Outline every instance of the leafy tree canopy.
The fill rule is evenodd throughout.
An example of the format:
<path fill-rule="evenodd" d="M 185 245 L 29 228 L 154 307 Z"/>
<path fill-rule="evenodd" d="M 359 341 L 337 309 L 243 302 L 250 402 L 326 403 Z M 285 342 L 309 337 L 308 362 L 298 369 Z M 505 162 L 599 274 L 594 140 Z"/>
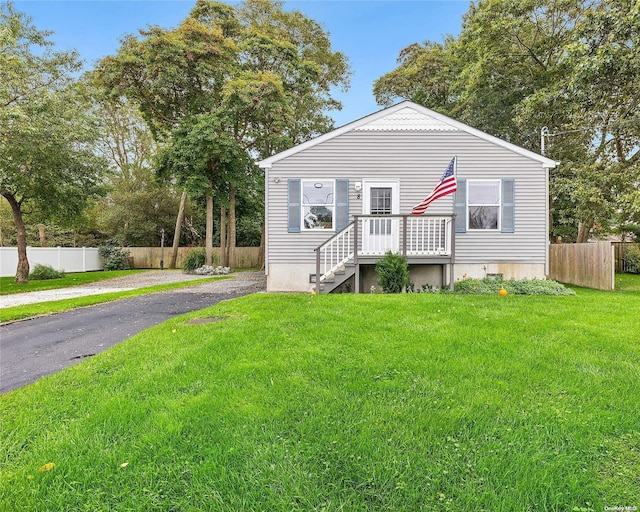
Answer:
<path fill-rule="evenodd" d="M 483 0 L 473 3 L 465 17 L 459 38 L 448 37 L 443 44 L 429 42 L 413 44 L 401 52 L 398 67 L 375 81 L 374 92 L 379 103 L 390 104 L 398 98 L 406 98 L 457 118 L 473 126 L 535 151 L 540 151 L 540 129 L 548 126 L 547 154 L 562 163 L 551 175 L 552 210 L 554 218 L 553 234 L 565 234 L 570 239 L 586 240 L 595 226 L 605 226 L 613 220 L 619 223 L 639 222 L 640 184 L 640 119 L 636 113 L 640 96 L 640 4 L 633 0 Z"/>
<path fill-rule="evenodd" d="M 80 215 L 88 199 L 95 196 L 101 191 L 104 163 L 96 154 L 94 145 L 99 126 L 87 89 L 73 77 L 81 67 L 76 52 L 54 52 L 48 39 L 49 33 L 37 30 L 24 15 L 15 11 L 11 3 L 0 5 L 0 154 L 0 193 L 10 204 L 17 229 L 19 260 L 16 281 L 26 281 L 29 269 L 26 253 L 26 236 L 22 214 L 29 211 L 37 222 L 52 220 L 62 223 L 70 222 Z"/>
<path fill-rule="evenodd" d="M 237 192 L 257 182 L 250 176 L 259 171 L 248 163 L 256 157 L 264 157 L 330 129 L 332 124 L 325 111 L 341 107 L 331 96 L 331 88 L 348 86 L 349 71 L 345 55 L 332 51 L 328 36 L 317 23 L 296 11 L 286 13 L 281 2 L 270 0 L 248 0 L 236 6 L 208 0 L 198 0 L 190 15 L 177 28 L 169 30 L 153 27 L 125 38 L 117 55 L 102 59 L 94 73 L 95 81 L 114 99 L 123 96 L 139 105 L 141 113 L 157 140 L 164 144 L 158 167 L 165 176 L 172 176 L 194 196 L 205 193 L 207 197 L 207 249 L 212 242 L 213 200 L 232 205 Z"/>

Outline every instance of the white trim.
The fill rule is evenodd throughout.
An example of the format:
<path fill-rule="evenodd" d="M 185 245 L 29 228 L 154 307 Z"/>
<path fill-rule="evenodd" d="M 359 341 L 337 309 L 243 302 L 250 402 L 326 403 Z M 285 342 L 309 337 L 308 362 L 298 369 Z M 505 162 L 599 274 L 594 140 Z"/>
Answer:
<path fill-rule="evenodd" d="M 502 228 L 502 210 L 503 206 L 502 202 L 503 198 L 503 192 L 502 190 L 503 186 L 502 179 L 467 179 L 466 184 L 466 211 L 467 231 L 476 232 L 501 232 Z M 470 205 L 469 195 L 470 191 L 470 184 L 479 182 L 490 183 L 498 183 L 498 204 L 478 204 Z M 470 206 L 479 207 L 485 206 L 498 208 L 497 223 L 497 228 L 493 229 L 485 228 L 470 228 L 469 211 Z"/>
<path fill-rule="evenodd" d="M 271 185 L 269 181 L 269 177 L 268 172 L 265 172 L 265 190 L 264 213 L 264 268 L 265 276 L 269 276 L 269 236 L 270 230 L 266 228 L 269 224 L 270 219 L 269 214 L 269 204 L 268 199 L 270 195 L 270 189 Z"/>
<path fill-rule="evenodd" d="M 400 188 L 400 182 L 397 180 L 362 180 L 362 213 L 366 215 L 370 214 L 370 189 L 377 187 L 387 187 L 392 188 L 392 214 L 399 214 L 400 194 L 399 192 Z"/>
<path fill-rule="evenodd" d="M 310 232 L 327 231 L 335 232 L 336 198 L 336 179 L 316 178 L 305 178 L 300 180 L 301 199 L 300 208 L 300 232 Z M 323 205 L 317 204 L 309 204 L 305 205 L 304 198 L 304 183 L 316 183 L 318 182 L 332 182 L 332 202 L 330 205 L 332 216 L 331 228 L 309 228 L 305 227 L 305 214 L 304 216 L 305 207 L 322 206 L 328 206 L 327 204 Z"/>
<path fill-rule="evenodd" d="M 380 227 L 379 221 L 377 221 L 372 218 L 365 218 L 361 224 L 362 234 L 362 254 L 379 254 L 381 249 L 397 252 L 399 249 L 399 234 L 400 222 L 397 218 L 382 222 L 389 222 L 391 231 L 387 234 L 369 234 L 370 227 L 375 230 L 376 226 Z M 400 208 L 400 180 L 363 180 L 363 192 L 362 211 L 363 215 L 370 215 L 371 197 L 371 188 L 391 188 L 391 214 L 399 214 Z"/>
<path fill-rule="evenodd" d="M 550 209 L 549 186 L 549 173 L 548 169 L 545 169 L 545 236 L 546 240 L 545 249 L 545 276 L 548 278 L 550 270 L 549 256 L 550 248 L 549 249 L 551 235 L 550 230 Z"/>
<path fill-rule="evenodd" d="M 390 107 L 379 111 L 345 125 L 327 133 L 260 161 L 256 163 L 260 168 L 269 169 L 276 162 L 344 134 L 362 127 L 368 123 L 372 123 L 406 108 L 410 108 L 441 123 L 448 125 L 455 129 L 462 131 L 532 160 L 540 162 L 543 169 L 555 168 L 560 163 L 493 136 L 434 111 L 409 101 L 404 101 Z"/>

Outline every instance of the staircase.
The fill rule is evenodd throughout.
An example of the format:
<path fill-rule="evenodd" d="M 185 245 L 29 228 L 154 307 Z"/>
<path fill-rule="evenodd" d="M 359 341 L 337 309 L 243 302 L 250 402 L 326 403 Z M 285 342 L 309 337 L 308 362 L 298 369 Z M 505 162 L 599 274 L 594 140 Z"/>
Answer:
<path fill-rule="evenodd" d="M 354 232 L 355 222 L 351 222 L 344 229 L 333 236 L 316 249 L 316 273 L 310 275 L 310 283 L 315 284 L 315 291 L 318 293 L 329 293 L 334 290 L 355 274 L 354 254 L 355 244 L 355 237 Z"/>
<path fill-rule="evenodd" d="M 355 275 L 355 265 L 352 260 L 345 263 L 342 267 L 337 269 L 333 272 L 326 275 L 321 276 L 319 287 L 314 287 L 315 291 L 321 293 L 330 293 L 343 284 L 350 278 Z M 315 284 L 317 278 L 316 274 L 310 274 L 309 281 L 311 284 Z"/>

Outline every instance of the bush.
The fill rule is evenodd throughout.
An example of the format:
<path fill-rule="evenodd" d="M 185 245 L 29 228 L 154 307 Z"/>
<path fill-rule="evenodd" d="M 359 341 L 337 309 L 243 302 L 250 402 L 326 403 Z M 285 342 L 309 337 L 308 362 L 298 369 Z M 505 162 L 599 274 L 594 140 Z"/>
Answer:
<path fill-rule="evenodd" d="M 52 268 L 50 265 L 36 264 L 32 270 L 30 274 L 30 279 L 34 280 L 38 280 L 59 279 L 64 277 L 64 271 L 58 271 Z"/>
<path fill-rule="evenodd" d="M 110 245 L 109 245 L 99 247 L 99 254 L 104 260 L 104 270 L 130 270 L 129 257 L 130 253 L 122 249 L 122 248 Z"/>
<path fill-rule="evenodd" d="M 640 274 L 640 245 L 633 245 L 628 248 L 623 257 L 624 266 L 625 272 L 629 273 Z"/>
<path fill-rule="evenodd" d="M 575 295 L 574 291 L 555 281 L 542 279 L 504 280 L 500 278 L 487 278 L 481 279 L 465 278 L 455 283 L 454 292 L 464 294 L 483 294 L 488 295 L 497 294 L 502 287 L 510 294 L 519 295 Z"/>
<path fill-rule="evenodd" d="M 390 251 L 381 260 L 376 261 L 375 269 L 379 276 L 378 283 L 382 289 L 383 293 L 401 293 L 409 284 L 409 271 L 406 257 L 399 254 L 395 254 Z"/>
<path fill-rule="evenodd" d="M 188 252 L 186 257 L 183 262 L 182 267 L 183 271 L 188 273 L 195 272 L 195 270 L 204 266 L 206 257 L 205 248 L 197 248 L 199 249 L 194 249 Z"/>

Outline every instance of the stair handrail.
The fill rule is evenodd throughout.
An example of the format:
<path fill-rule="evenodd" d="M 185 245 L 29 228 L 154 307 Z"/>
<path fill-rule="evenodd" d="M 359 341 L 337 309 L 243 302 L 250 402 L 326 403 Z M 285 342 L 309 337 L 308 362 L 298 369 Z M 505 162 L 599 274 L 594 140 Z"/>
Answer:
<path fill-rule="evenodd" d="M 315 283 L 316 293 L 320 293 L 320 285 L 327 277 L 353 258 L 356 241 L 354 236 L 346 243 L 350 246 L 346 252 L 341 253 L 342 257 L 334 262 L 330 260 L 330 266 L 321 270 L 321 255 L 324 250 L 326 263 L 326 252 L 328 247 L 334 244 L 340 239 L 344 238 L 345 235 L 354 231 L 355 220 L 349 223 L 341 230 L 333 235 L 320 245 L 313 250 L 316 252 L 316 272 Z"/>

